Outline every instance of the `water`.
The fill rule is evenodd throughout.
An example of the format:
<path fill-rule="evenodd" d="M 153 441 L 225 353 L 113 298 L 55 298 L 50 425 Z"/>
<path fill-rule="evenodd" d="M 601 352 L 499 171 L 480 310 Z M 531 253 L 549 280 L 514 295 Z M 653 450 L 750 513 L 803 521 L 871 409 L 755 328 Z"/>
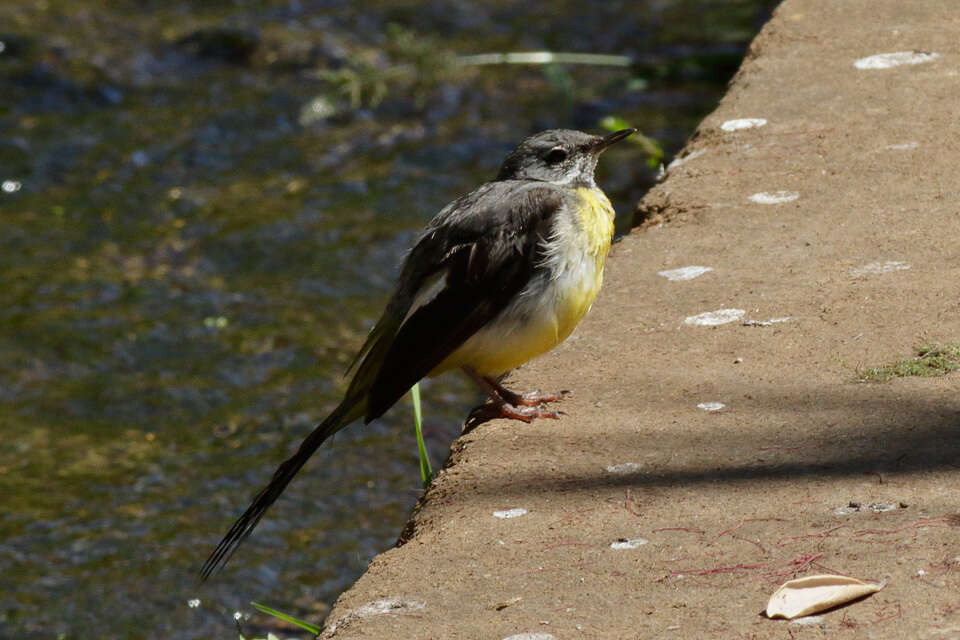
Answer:
<path fill-rule="evenodd" d="M 375 554 L 391 546 L 420 490 L 409 407 L 405 402 L 367 428 L 351 428 L 317 454 L 222 574 L 203 586 L 195 581 L 200 563 L 277 465 L 339 399 L 347 381 L 340 376 L 383 306 L 397 267 L 417 231 L 443 204 L 491 176 L 513 143 L 537 129 L 561 126 L 597 131 L 600 119 L 614 114 L 659 140 L 670 157 L 716 100 L 772 2 L 583 3 L 558 9 L 554 3 L 368 2 L 362 7 L 342 1 L 176 3 L 13 0 L 0 7 L 0 533 L 0 638 L 220 638 L 234 635 L 233 611 L 249 615 L 253 599 L 316 622 Z M 438 466 L 477 394 L 453 375 L 424 384 L 427 443 Z M 634 68 L 535 66 L 455 67 L 453 55 L 542 49 L 632 55 Z M 656 176 L 638 147 L 622 145 L 605 155 L 598 176 L 628 227 L 633 206 Z M 272 620 L 260 615 L 245 622 L 246 633 L 264 636 Z"/>

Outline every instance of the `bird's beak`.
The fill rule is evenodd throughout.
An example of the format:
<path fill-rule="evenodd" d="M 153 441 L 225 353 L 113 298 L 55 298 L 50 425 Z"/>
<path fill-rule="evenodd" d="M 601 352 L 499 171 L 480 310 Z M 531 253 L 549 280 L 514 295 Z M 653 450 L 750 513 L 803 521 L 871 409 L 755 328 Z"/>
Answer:
<path fill-rule="evenodd" d="M 628 128 L 607 135 L 598 139 L 596 143 L 593 146 L 593 151 L 598 154 L 600 153 L 610 146 L 624 139 L 637 132 L 637 128 Z"/>

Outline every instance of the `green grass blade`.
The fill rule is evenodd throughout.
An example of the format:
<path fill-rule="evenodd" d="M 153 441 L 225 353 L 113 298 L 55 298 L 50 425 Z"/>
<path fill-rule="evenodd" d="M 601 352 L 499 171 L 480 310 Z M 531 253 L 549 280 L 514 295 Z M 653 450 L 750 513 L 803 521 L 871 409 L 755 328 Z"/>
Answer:
<path fill-rule="evenodd" d="M 419 388 L 419 384 L 415 384 L 411 389 L 411 396 L 413 405 L 415 429 L 419 458 L 421 478 L 424 489 L 429 486 L 433 478 L 433 474 L 424 440 L 422 434 L 422 415 Z"/>
<path fill-rule="evenodd" d="M 861 382 L 884 382 L 897 377 L 922 376 L 943 376 L 960 369 L 960 342 L 925 345 L 917 349 L 915 358 L 903 359 L 889 365 L 868 368 L 857 375 Z"/>
<path fill-rule="evenodd" d="M 322 627 L 309 623 L 256 602 L 249 603 L 257 609 L 262 612 L 295 625 L 317 636 L 322 631 Z"/>
<path fill-rule="evenodd" d="M 664 150 L 660 144 L 656 139 L 645 136 L 639 131 L 626 140 L 631 143 L 640 146 L 647 156 L 647 164 L 652 168 L 656 168 L 662 163 L 664 156 Z M 599 122 L 600 127 L 608 131 L 613 132 L 628 128 L 631 126 L 627 121 L 618 116 L 612 115 L 608 115 Z"/>
<path fill-rule="evenodd" d="M 474 66 L 512 64 L 542 65 L 557 64 L 573 64 L 620 67 L 628 67 L 633 64 L 633 60 L 630 56 L 605 54 L 566 52 L 540 51 L 526 52 L 489 53 L 472 55 L 458 56 L 456 60 L 458 64 L 466 66 Z"/>

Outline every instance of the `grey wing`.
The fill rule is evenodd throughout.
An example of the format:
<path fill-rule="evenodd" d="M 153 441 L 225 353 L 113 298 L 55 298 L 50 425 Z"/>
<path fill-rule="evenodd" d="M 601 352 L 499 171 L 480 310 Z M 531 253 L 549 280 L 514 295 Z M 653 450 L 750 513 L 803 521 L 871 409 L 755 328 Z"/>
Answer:
<path fill-rule="evenodd" d="M 490 184 L 452 204 L 433 220 L 406 260 L 397 292 L 368 341 L 367 351 L 347 395 L 361 393 L 367 397 L 366 418 L 367 422 L 383 414 L 405 393 L 482 327 L 496 317 L 524 287 L 539 267 L 544 243 L 549 235 L 551 218 L 563 203 L 563 193 L 553 186 L 506 181 Z"/>

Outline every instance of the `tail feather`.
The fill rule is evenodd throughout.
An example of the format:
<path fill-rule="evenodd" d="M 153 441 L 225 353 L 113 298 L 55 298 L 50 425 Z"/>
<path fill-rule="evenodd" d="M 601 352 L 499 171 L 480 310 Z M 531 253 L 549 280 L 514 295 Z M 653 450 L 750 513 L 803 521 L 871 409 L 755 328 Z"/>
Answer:
<path fill-rule="evenodd" d="M 206 580 L 220 567 L 227 563 L 242 542 L 248 537 L 269 508 L 282 493 L 301 468 L 323 442 L 335 433 L 349 424 L 363 413 L 363 403 L 352 401 L 349 396 L 336 409 L 305 438 L 296 452 L 278 467 L 268 485 L 258 493 L 251 504 L 234 524 L 205 562 L 200 572 L 201 580 Z"/>

